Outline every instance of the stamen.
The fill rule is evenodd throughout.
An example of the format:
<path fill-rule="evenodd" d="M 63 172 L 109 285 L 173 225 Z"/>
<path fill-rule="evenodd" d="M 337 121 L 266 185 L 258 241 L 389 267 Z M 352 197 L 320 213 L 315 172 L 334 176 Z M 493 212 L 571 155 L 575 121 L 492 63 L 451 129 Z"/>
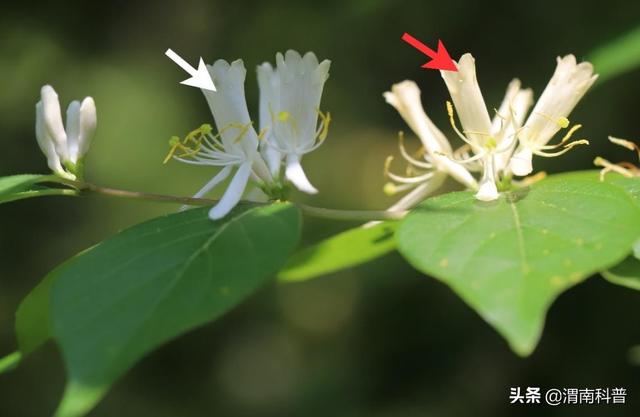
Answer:
<path fill-rule="evenodd" d="M 509 119 L 505 116 L 502 116 L 497 108 L 492 109 L 494 110 L 495 115 L 503 121 L 507 121 Z"/>
<path fill-rule="evenodd" d="M 629 169 L 623 167 L 618 164 L 611 163 L 611 162 L 601 157 L 596 157 L 594 160 L 594 164 L 603 168 L 600 172 L 600 180 L 603 181 L 605 174 L 612 171 L 622 175 L 630 178 L 636 176 L 638 173 L 636 167 L 636 171 Z"/>
<path fill-rule="evenodd" d="M 520 181 L 513 181 L 516 183 L 521 186 L 529 186 L 542 180 L 546 178 L 547 174 L 544 170 L 533 175 L 522 178 Z"/>
<path fill-rule="evenodd" d="M 180 142 L 180 138 L 177 136 L 172 136 L 169 141 L 169 143 L 170 147 L 171 147 L 169 152 L 163 161 L 163 164 L 166 164 L 174 155 L 178 148 L 182 146 Z"/>
<path fill-rule="evenodd" d="M 532 149 L 533 153 L 539 156 L 546 157 L 553 157 L 561 155 L 567 152 L 576 146 L 581 145 L 589 145 L 589 141 L 585 139 L 580 139 L 582 140 L 577 140 L 566 144 L 562 150 L 557 152 L 545 152 L 539 149 L 545 149 L 545 147 L 541 147 L 537 149 Z"/>
<path fill-rule="evenodd" d="M 273 124 L 277 124 L 275 123 L 278 122 L 289 125 L 293 131 L 293 139 L 297 141 L 298 134 L 298 130 L 297 123 L 295 119 L 290 112 L 283 110 L 278 113 L 277 116 L 273 114 L 273 112 L 270 107 L 269 112 L 270 112 Z"/>
<path fill-rule="evenodd" d="M 411 164 L 421 168 L 428 169 L 433 168 L 433 165 L 430 163 L 418 160 L 412 157 L 407 151 L 404 145 L 404 132 L 400 131 L 398 134 L 398 138 L 399 150 L 404 159 L 408 161 Z"/>
<path fill-rule="evenodd" d="M 570 124 L 570 120 L 565 117 L 561 117 L 557 119 L 553 119 L 552 117 L 546 114 L 540 112 L 536 112 L 536 114 L 543 117 L 552 122 L 556 124 L 561 128 L 567 128 Z"/>
<path fill-rule="evenodd" d="M 429 179 L 433 176 L 433 172 L 428 172 L 424 174 L 418 176 L 406 177 L 395 174 L 390 171 L 390 166 L 395 157 L 392 156 L 388 156 L 385 161 L 384 168 L 384 175 L 389 178 L 399 183 L 406 184 L 416 184 L 425 181 Z"/>
<path fill-rule="evenodd" d="M 450 160 L 461 164 L 467 164 L 482 159 L 485 155 L 486 157 L 487 152 L 481 152 L 469 157 L 461 159 L 454 158 L 453 156 L 440 152 L 436 152 L 437 155 L 445 157 Z"/>
<path fill-rule="evenodd" d="M 316 109 L 317 112 L 321 120 L 320 125 L 317 133 L 316 131 L 316 136 L 320 142 L 324 141 L 327 137 L 330 123 L 332 121 L 331 116 L 329 112 L 323 113 L 320 109 Z"/>
<path fill-rule="evenodd" d="M 478 148 L 478 145 L 469 140 L 458 128 L 455 122 L 454 117 L 454 111 L 452 103 L 448 101 L 446 101 L 447 115 L 448 113 L 450 123 L 455 132 L 464 142 L 468 144 L 473 148 Z"/>
<path fill-rule="evenodd" d="M 394 181 L 403 184 L 418 184 L 426 181 L 432 178 L 434 174 L 433 172 L 429 172 L 425 174 L 419 176 L 409 177 L 404 177 L 387 171 L 387 176 Z"/>
<path fill-rule="evenodd" d="M 285 111 L 281 111 L 278 115 L 278 121 L 286 123 L 289 119 L 291 115 L 290 114 L 289 112 Z"/>
<path fill-rule="evenodd" d="M 560 144 L 563 144 L 569 140 L 574 132 L 581 128 L 583 126 L 580 124 L 576 124 L 570 129 L 569 130 L 565 136 L 561 139 Z"/>
<path fill-rule="evenodd" d="M 636 151 L 638 155 L 638 156 L 640 160 L 640 147 L 633 142 L 623 139 L 610 136 L 609 135 L 608 139 L 613 143 L 617 145 L 622 146 L 632 151 Z"/>
<path fill-rule="evenodd" d="M 396 194 L 416 187 L 419 184 L 402 184 L 398 185 L 394 183 L 390 182 L 389 182 L 384 185 L 383 190 L 383 191 L 386 195 L 391 196 Z"/>
<path fill-rule="evenodd" d="M 209 124 L 203 124 L 199 127 L 191 131 L 181 140 L 178 136 L 174 136 L 169 139 L 170 151 L 162 162 L 165 164 L 172 158 L 179 160 L 179 161 L 205 165 L 226 165 L 237 158 L 235 156 L 228 154 L 220 138 L 222 133 L 232 128 L 240 129 L 239 137 L 233 140 L 238 142 L 248 130 L 251 122 L 245 125 L 239 124 L 231 124 L 220 130 L 217 135 L 212 135 L 213 127 Z"/>

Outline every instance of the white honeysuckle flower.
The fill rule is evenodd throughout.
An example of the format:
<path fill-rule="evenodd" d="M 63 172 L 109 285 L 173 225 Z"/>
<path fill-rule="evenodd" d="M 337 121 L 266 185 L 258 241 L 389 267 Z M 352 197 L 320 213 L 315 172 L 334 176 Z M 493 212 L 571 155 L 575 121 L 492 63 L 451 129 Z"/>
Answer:
<path fill-rule="evenodd" d="M 524 123 L 527 113 L 533 102 L 533 95 L 531 89 L 523 89 L 519 80 L 515 79 L 509 84 L 504 99 L 491 120 L 476 75 L 475 61 L 472 55 L 464 54 L 456 65 L 458 71 L 440 71 L 454 104 L 447 102 L 447 111 L 452 129 L 465 144 L 454 151 L 445 136 L 427 117 L 420 102 L 420 91 L 414 82 L 407 81 L 394 85 L 391 91 L 384 94 L 386 101 L 397 109 L 406 122 L 422 141 L 423 149 L 419 155 L 411 155 L 405 150 L 401 135 L 400 152 L 408 162 L 407 177 L 389 173 L 390 156 L 385 166 L 386 175 L 394 182 L 385 185 L 385 191 L 390 194 L 411 189 L 415 189 L 398 203 L 402 208 L 415 203 L 434 190 L 434 186 L 424 187 L 439 173 L 446 173 L 470 189 L 476 190 L 476 199 L 489 202 L 500 197 L 499 184 L 510 181 L 512 174 L 520 175 L 530 173 L 531 154 L 550 156 L 560 155 L 586 140 L 569 142 L 570 137 L 581 125 L 573 126 L 558 145 L 545 145 L 560 128 L 567 128 L 569 123 L 566 117 L 595 80 L 591 64 L 585 63 L 577 64 L 571 55 L 558 60 L 558 67 L 555 74 L 526 123 Z M 458 114 L 462 130 L 457 127 L 454 115 L 454 107 Z M 482 173 L 478 184 L 471 173 L 478 171 Z M 547 152 L 557 148 L 563 148 L 556 152 Z"/>
<path fill-rule="evenodd" d="M 278 175 L 281 158 L 285 159 L 285 177 L 301 191 L 312 194 L 317 193 L 317 189 L 311 185 L 300 163 L 302 156 L 318 148 L 324 142 L 330 120 L 329 114 L 323 114 L 320 110 L 320 103 L 324 84 L 329 75 L 330 61 L 326 60 L 319 63 L 314 53 L 308 52 L 303 56 L 291 49 L 284 54 L 276 54 L 276 66 L 275 70 L 268 62 L 257 67 L 258 80 L 260 88 L 260 127 L 265 133 L 262 153 L 274 175 Z M 322 119 L 318 125 L 318 116 Z"/>
<path fill-rule="evenodd" d="M 465 133 L 466 141 L 476 145 L 482 146 L 491 136 L 492 123 L 483 98 L 477 79 L 475 67 L 475 61 L 472 55 L 467 53 L 462 56 L 457 64 L 458 71 L 450 71 L 440 70 L 441 74 L 449 91 L 452 100 Z"/>
<path fill-rule="evenodd" d="M 425 171 L 414 177 L 403 177 L 392 174 L 386 170 L 389 177 L 402 185 L 396 187 L 391 183 L 387 184 L 387 193 L 391 194 L 418 186 L 422 182 L 431 180 L 434 172 L 439 171 L 447 173 L 467 187 L 473 189 L 477 188 L 477 182 L 466 168 L 447 157 L 452 151 L 450 144 L 444 135 L 427 116 L 422 105 L 420 97 L 421 92 L 415 82 L 407 80 L 392 86 L 391 90 L 383 94 L 385 100 L 397 110 L 401 116 L 422 142 L 424 152 L 422 156 L 423 160 L 419 160 L 408 153 L 404 147 L 402 136 L 399 142 L 401 153 L 414 171 Z M 387 168 L 391 160 L 387 159 Z"/>
<path fill-rule="evenodd" d="M 318 62 L 313 52 L 302 57 L 295 51 L 288 51 L 285 56 L 278 54 L 276 69 L 265 63 L 259 66 L 257 72 L 260 91 L 260 134 L 255 131 L 246 103 L 244 87 L 246 72 L 242 59 L 230 63 L 221 59 L 207 68 L 218 91 L 202 90 L 213 115 L 218 133 L 214 134 L 211 125 L 205 124 L 189 133 L 185 138 L 172 137 L 170 141 L 171 149 L 165 162 L 172 158 L 188 164 L 221 167 L 220 171 L 194 195 L 198 198 L 203 197 L 236 171 L 221 199 L 210 211 L 209 216 L 214 220 L 222 218 L 231 211 L 244 195 L 249 181 L 253 178 L 255 187 L 244 197 L 254 199 L 281 199 L 286 191 L 281 180 L 281 164 L 286 161 L 285 177 L 304 192 L 317 192 L 308 181 L 300 164 L 300 157 L 318 147 L 326 136 L 330 116 L 321 113 L 318 108 L 324 83 L 328 75 L 329 61 Z M 318 128 L 318 115 L 322 120 Z"/>
<path fill-rule="evenodd" d="M 472 55 L 467 53 L 462 56 L 457 64 L 458 72 L 440 71 L 457 111 L 463 130 L 459 130 L 455 124 L 453 112 L 453 105 L 446 103 L 451 124 L 454 130 L 465 143 L 467 148 L 475 154 L 469 157 L 468 151 L 461 163 L 479 163 L 482 174 L 476 198 L 482 201 L 491 201 L 500 197 L 497 183 L 499 175 L 508 161 L 515 147 L 517 134 L 525 114 L 531 103 L 531 90 L 521 90 L 520 80 L 513 80 L 509 85 L 504 99 L 493 121 L 491 120 L 477 80 L 475 65 L 475 61 Z"/>
<path fill-rule="evenodd" d="M 558 57 L 555 71 L 547 86 L 537 102 L 532 112 L 518 136 L 520 144 L 511 161 L 511 171 L 516 175 L 522 176 L 532 173 L 532 155 L 556 156 L 567 151 L 577 144 L 589 143 L 583 140 L 567 143 L 571 136 L 581 125 L 574 125 L 557 145 L 546 145 L 558 131 L 569 127 L 568 116 L 597 78 L 592 65 L 587 62 L 577 63 L 574 55 L 567 55 L 562 58 Z M 550 152 L 560 147 L 564 148 L 560 151 Z"/>
<path fill-rule="evenodd" d="M 65 178 L 74 180 L 81 175 L 81 165 L 82 159 L 88 150 L 96 129 L 97 123 L 96 108 L 93 98 L 87 96 L 82 102 L 73 100 L 67 108 L 66 129 L 63 123 L 58 95 L 50 85 L 46 85 L 41 88 L 41 100 L 36 103 L 36 124 L 35 128 L 37 141 L 41 149 L 47 158 L 49 168 L 57 175 Z"/>
<path fill-rule="evenodd" d="M 172 149 L 166 160 L 172 157 L 187 164 L 223 167 L 211 180 L 194 195 L 198 198 L 204 196 L 229 176 L 235 167 L 237 170 L 220 200 L 209 212 L 209 217 L 214 220 L 220 219 L 230 212 L 240 200 L 252 174 L 259 181 L 267 183 L 271 182 L 272 178 L 266 165 L 258 153 L 258 136 L 252 125 L 245 98 L 244 86 L 246 71 L 242 60 L 236 60 L 230 64 L 224 60 L 219 60 L 207 68 L 217 89 L 213 91 L 202 89 L 203 93 L 208 103 L 219 133 L 214 136 L 211 126 L 204 125 L 188 134 L 183 141 L 176 137 L 171 140 Z"/>

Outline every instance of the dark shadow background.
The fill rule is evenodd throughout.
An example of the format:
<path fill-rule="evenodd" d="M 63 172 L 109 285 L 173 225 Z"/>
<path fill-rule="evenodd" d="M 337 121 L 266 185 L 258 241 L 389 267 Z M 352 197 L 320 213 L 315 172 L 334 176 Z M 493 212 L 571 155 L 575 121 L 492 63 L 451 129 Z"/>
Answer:
<path fill-rule="evenodd" d="M 190 195 L 213 173 L 210 169 L 162 163 L 170 135 L 181 134 L 211 119 L 200 92 L 177 84 L 185 75 L 163 55 L 169 46 L 194 64 L 201 54 L 206 60 L 243 58 L 248 69 L 247 97 L 251 110 L 257 115 L 256 65 L 287 49 L 311 50 L 333 62 L 322 105 L 335 119 L 327 144 L 304 160 L 310 177 L 322 192 L 316 197 L 295 196 L 320 206 L 350 208 L 382 208 L 394 201 L 382 194 L 384 157 L 395 151 L 397 130 L 406 128 L 394 110 L 380 96 L 392 83 L 408 78 L 419 81 L 428 113 L 446 131 L 446 89 L 438 74 L 418 68 L 426 60 L 398 39 L 405 30 L 432 45 L 441 37 L 454 58 L 470 50 L 476 57 L 480 82 L 489 108 L 498 106 L 508 81 L 516 75 L 539 95 L 552 72 L 557 54 L 573 53 L 580 57 L 640 24 L 640 1 L 477 2 L 360 0 L 354 1 L 233 1 L 175 0 L 159 2 L 72 1 L 3 3 L 0 10 L 0 175 L 48 171 L 33 134 L 34 108 L 41 84 L 52 83 L 65 103 L 91 94 L 98 104 L 99 129 L 87 161 L 87 175 L 93 182 L 124 188 Z M 541 343 L 531 358 L 516 358 L 504 341 L 447 287 L 412 270 L 395 254 L 374 263 L 306 283 L 269 286 L 217 322 L 192 332 L 160 348 L 125 375 L 90 416 L 101 417 L 227 416 L 231 417 L 334 416 L 406 417 L 421 416 L 640 416 L 640 368 L 629 362 L 627 349 L 640 342 L 640 295 L 595 277 L 562 295 L 551 309 Z M 56 264 L 128 225 L 176 209 L 166 205 L 109 200 L 96 197 L 76 200 L 58 198 L 25 201 L 0 206 L 0 355 L 14 351 L 13 314 L 23 296 Z M 640 139 L 640 71 L 635 71 L 593 88 L 570 118 L 585 125 L 581 133 L 593 142 L 553 161 L 537 161 L 537 167 L 551 172 L 589 168 L 596 154 L 618 161 L 632 156 L 607 144 L 606 135 Z M 43 416 L 51 414 L 63 389 L 64 369 L 55 347 L 51 342 L 14 372 L 0 376 L 0 416 Z M 508 389 L 515 386 L 566 387 L 626 387 L 629 393 L 627 406 L 557 407 L 509 406 Z M 352 225 L 309 219 L 305 224 L 305 242 L 314 241 Z"/>

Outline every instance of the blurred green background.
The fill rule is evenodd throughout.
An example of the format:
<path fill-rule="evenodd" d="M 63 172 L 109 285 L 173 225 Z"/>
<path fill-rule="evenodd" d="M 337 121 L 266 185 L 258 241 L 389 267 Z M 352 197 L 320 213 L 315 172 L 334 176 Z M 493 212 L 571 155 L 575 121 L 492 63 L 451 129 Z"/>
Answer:
<path fill-rule="evenodd" d="M 169 46 L 190 61 L 243 58 L 248 69 L 246 88 L 249 107 L 256 116 L 258 95 L 254 67 L 285 49 L 310 50 L 333 61 L 321 108 L 331 111 L 334 121 L 327 143 L 304 160 L 310 179 L 322 192 L 316 197 L 294 196 L 315 205 L 344 208 L 384 208 L 394 201 L 382 193 L 384 158 L 396 150 L 396 133 L 406 125 L 380 95 L 393 83 L 409 78 L 418 81 L 431 118 L 449 134 L 444 103 L 448 94 L 437 72 L 419 69 L 426 59 L 399 40 L 405 30 L 432 46 L 441 37 L 454 58 L 469 50 L 476 58 L 479 79 L 488 107 L 497 107 L 508 81 L 516 75 L 539 96 L 552 72 L 557 54 L 575 53 L 580 59 L 640 24 L 640 1 L 476 2 L 359 0 L 355 1 L 232 1 L 177 0 L 158 2 L 96 2 L 72 1 L 2 3 L 0 17 L 0 175 L 47 172 L 33 134 L 34 108 L 42 84 L 52 83 L 65 103 L 90 94 L 97 101 L 99 128 L 86 164 L 90 181 L 121 188 L 191 195 L 215 172 L 208 168 L 161 164 L 169 138 L 212 119 L 199 91 L 178 84 L 186 75 L 163 55 Z M 91 415 L 127 417 L 200 416 L 368 416 L 372 417 L 576 415 L 577 408 L 510 407 L 508 397 L 509 387 L 627 387 L 628 405 L 580 407 L 580 416 L 640 416 L 640 368 L 629 361 L 628 349 L 640 341 L 640 295 L 594 278 L 562 295 L 552 308 L 539 349 L 528 359 L 516 358 L 504 341 L 449 289 L 411 269 L 395 254 L 371 264 L 305 283 L 269 286 L 219 321 L 188 334 L 159 349 L 126 374 Z M 167 205 L 92 198 L 31 200 L 0 206 L 0 355 L 14 351 L 13 314 L 21 299 L 57 263 L 128 225 L 176 209 Z M 593 88 L 570 118 L 585 125 L 581 133 L 593 143 L 550 161 L 537 159 L 537 167 L 551 172 L 589 168 L 596 154 L 618 161 L 633 156 L 608 144 L 607 134 L 640 140 L 640 71 L 632 71 Z M 63 389 L 64 369 L 55 347 L 51 342 L 15 371 L 0 377 L 0 416 L 46 416 L 54 409 Z M 304 240 L 309 243 L 354 224 L 307 219 Z"/>

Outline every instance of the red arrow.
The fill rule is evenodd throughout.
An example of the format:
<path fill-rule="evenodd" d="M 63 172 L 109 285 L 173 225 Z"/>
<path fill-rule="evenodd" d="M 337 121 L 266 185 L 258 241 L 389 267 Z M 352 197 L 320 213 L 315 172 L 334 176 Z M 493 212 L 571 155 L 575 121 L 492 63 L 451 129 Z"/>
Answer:
<path fill-rule="evenodd" d="M 409 34 L 408 33 L 404 33 L 401 39 L 432 59 L 421 67 L 424 68 L 452 71 L 458 71 L 455 63 L 451 58 L 440 39 L 438 42 L 437 52 L 431 49 L 423 43 Z"/>

